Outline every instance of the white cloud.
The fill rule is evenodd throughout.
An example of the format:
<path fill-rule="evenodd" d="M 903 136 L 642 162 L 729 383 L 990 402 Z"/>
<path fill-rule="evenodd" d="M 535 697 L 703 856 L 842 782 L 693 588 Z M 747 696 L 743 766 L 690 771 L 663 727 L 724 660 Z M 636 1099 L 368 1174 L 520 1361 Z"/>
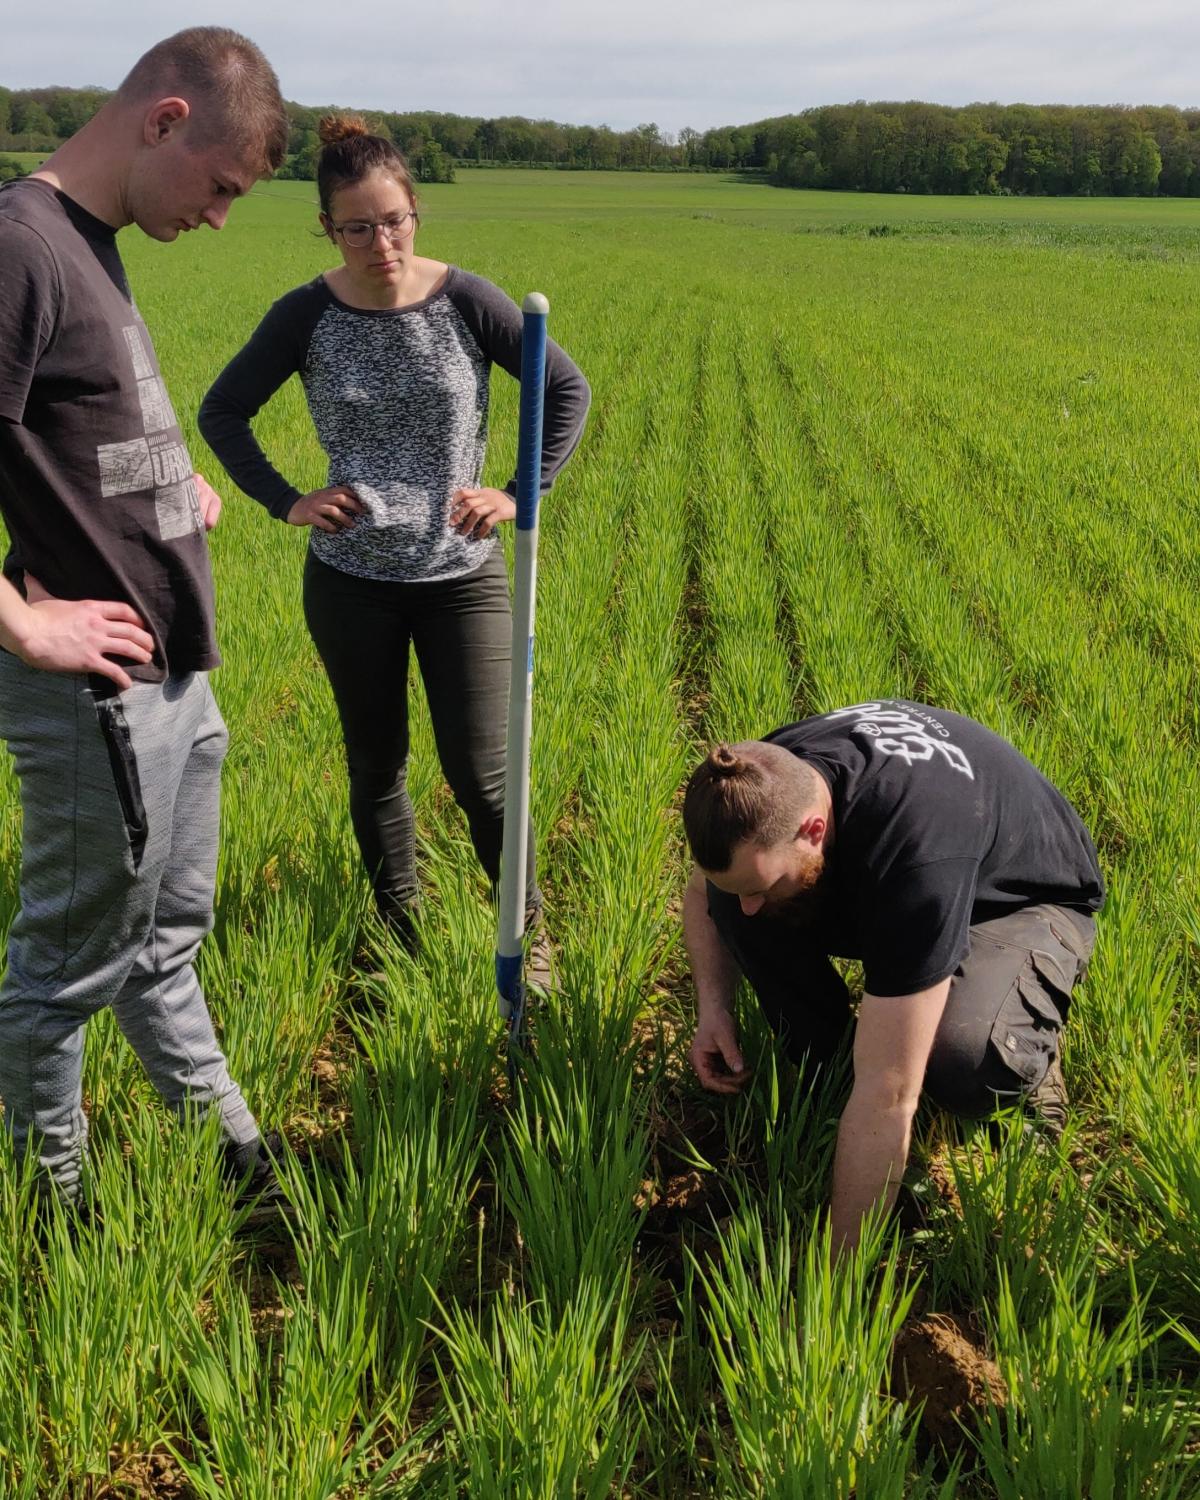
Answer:
<path fill-rule="evenodd" d="M 572 5 L 540 0 L 510 0 L 503 5 L 451 0 L 426 8 L 395 6 L 348 10 L 324 0 L 293 0 L 287 9 L 250 0 L 236 14 L 235 24 L 257 40 L 273 61 L 288 96 L 306 103 L 339 102 L 378 108 L 425 108 L 484 115 L 511 113 L 625 127 L 651 118 L 666 129 L 743 122 L 823 103 L 856 99 L 920 98 L 954 104 L 980 99 L 1038 102 L 1200 103 L 1200 91 L 1191 62 L 1200 46 L 1200 8 L 1191 0 L 1143 0 L 1138 7 L 1097 5 L 1094 0 L 845 0 L 841 5 L 802 0 L 744 0 L 740 5 L 702 0 L 590 0 Z M 61 0 L 48 23 L 30 9 L 6 22 L 0 82 L 16 87 L 53 83 L 114 85 L 141 50 L 176 25 L 233 21 L 234 17 L 205 3 L 172 16 L 144 2 L 100 10 L 79 0 Z"/>

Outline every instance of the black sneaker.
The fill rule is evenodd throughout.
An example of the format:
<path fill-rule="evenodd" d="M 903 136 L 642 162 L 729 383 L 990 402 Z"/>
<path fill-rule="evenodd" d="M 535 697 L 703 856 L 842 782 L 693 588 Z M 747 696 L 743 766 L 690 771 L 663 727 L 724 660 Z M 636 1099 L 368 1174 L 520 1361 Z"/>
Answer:
<path fill-rule="evenodd" d="M 73 1246 L 77 1246 L 88 1237 L 101 1234 L 103 1227 L 103 1216 L 97 1202 L 86 1197 L 78 1190 L 71 1196 L 65 1195 L 50 1178 L 46 1177 L 39 1182 L 33 1206 L 33 1232 L 37 1243 L 43 1252 L 49 1251 L 55 1239 L 57 1223 L 61 1220 L 65 1225 L 68 1239 Z"/>
<path fill-rule="evenodd" d="M 1068 1097 L 1062 1072 L 1060 1058 L 1057 1053 L 1052 1059 L 1041 1082 L 1025 1096 L 1025 1107 L 1035 1119 L 1038 1127 L 1044 1136 L 1055 1142 L 1061 1139 L 1066 1125 Z"/>
<path fill-rule="evenodd" d="M 275 1161 L 282 1153 L 283 1142 L 279 1132 L 272 1132 L 246 1143 L 225 1142 L 223 1173 L 237 1188 L 235 1208 L 252 1207 L 251 1220 L 269 1216 L 287 1207 L 287 1200 L 276 1174 Z"/>
<path fill-rule="evenodd" d="M 408 955 L 416 958 L 420 950 L 420 929 L 421 904 L 418 899 L 406 902 L 395 902 L 379 908 L 382 917 L 391 935 Z"/>
<path fill-rule="evenodd" d="M 347 986 L 349 994 L 367 993 L 373 989 L 386 990 L 388 979 L 387 971 L 379 966 L 381 958 L 377 936 L 360 930 L 351 962 L 351 973 Z M 421 945 L 419 925 L 421 909 L 419 900 L 401 903 L 379 904 L 377 910 L 387 935 L 409 956 L 415 958 L 419 956 Z"/>

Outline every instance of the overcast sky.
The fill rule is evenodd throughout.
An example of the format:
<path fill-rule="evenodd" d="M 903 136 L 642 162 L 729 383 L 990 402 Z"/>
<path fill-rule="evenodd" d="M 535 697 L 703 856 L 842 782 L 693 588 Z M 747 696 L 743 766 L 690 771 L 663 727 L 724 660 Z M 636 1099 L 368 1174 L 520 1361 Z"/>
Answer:
<path fill-rule="evenodd" d="M 0 28 L 0 82 L 14 88 L 50 84 L 113 86 L 147 44 L 186 24 L 234 24 L 261 44 L 277 69 L 286 97 L 308 104 L 337 103 L 380 109 L 428 109 L 483 116 L 513 114 L 624 127 L 653 120 L 666 130 L 746 122 L 835 101 L 917 98 L 956 105 L 976 100 L 1200 105 L 1200 0 L 784 0 L 499 0 L 438 0 L 434 3 L 349 4 L 320 0 L 242 0 L 237 6 L 200 0 L 186 9 L 139 0 L 57 0 L 56 4 L 7 6 Z"/>

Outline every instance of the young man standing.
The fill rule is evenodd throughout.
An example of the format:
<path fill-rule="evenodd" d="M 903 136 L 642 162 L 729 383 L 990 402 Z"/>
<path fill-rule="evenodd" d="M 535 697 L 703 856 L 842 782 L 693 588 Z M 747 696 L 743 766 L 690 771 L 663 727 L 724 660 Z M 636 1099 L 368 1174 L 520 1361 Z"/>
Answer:
<path fill-rule="evenodd" d="M 906 701 L 884 699 L 801 721 L 756 742 L 717 746 L 689 780 L 682 816 L 697 869 L 685 895 L 684 926 L 699 1011 L 690 1057 L 702 1084 L 716 1092 L 737 1092 L 747 1079 L 732 1012 L 737 975 L 743 973 L 792 1058 L 818 1064 L 832 1057 L 853 1028 L 854 1083 L 838 1131 L 831 1210 L 835 1244 L 855 1245 L 864 1212 L 895 1199 L 908 1154 L 912 1118 L 923 1089 L 940 1106 L 965 1117 L 984 1117 L 1002 1104 L 1028 1100 L 1052 1131 L 1061 1132 L 1066 1104 L 1058 1047 L 1073 987 L 1086 969 L 1104 889 L 1092 841 L 1068 801 L 1010 744 L 967 717 Z M 855 1023 L 847 990 L 829 955 L 862 959 L 866 988 Z"/>
<path fill-rule="evenodd" d="M 206 675 L 218 664 L 206 530 L 215 525 L 221 501 L 192 467 L 144 324 L 134 304 L 116 245 L 116 230 L 132 223 L 164 243 L 202 224 L 220 229 L 233 200 L 281 163 L 289 129 L 275 74 L 254 43 L 223 28 L 193 28 L 161 42 L 143 57 L 101 111 L 30 177 L 0 189 L 0 506 L 12 540 L 0 585 L 0 725 L 19 778 L 23 819 L 20 911 L 13 925 L 0 1000 L 0 1095 L 19 1156 L 30 1142 L 63 1198 L 77 1200 L 87 1137 L 80 1090 L 84 1025 L 107 1005 L 170 1106 L 219 1110 L 235 1173 L 261 1168 L 259 1128 L 225 1065 L 192 964 L 212 920 L 220 769 L 227 736 Z"/>

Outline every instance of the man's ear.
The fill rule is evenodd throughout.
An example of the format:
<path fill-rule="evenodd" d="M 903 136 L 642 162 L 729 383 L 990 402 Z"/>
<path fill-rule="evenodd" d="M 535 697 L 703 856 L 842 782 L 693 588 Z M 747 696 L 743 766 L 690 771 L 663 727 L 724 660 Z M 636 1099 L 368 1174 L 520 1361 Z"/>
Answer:
<path fill-rule="evenodd" d="M 828 820 L 822 813 L 813 811 L 804 815 L 798 828 L 795 838 L 797 842 L 804 842 L 815 848 L 819 848 L 823 842 L 828 828 Z"/>
<path fill-rule="evenodd" d="M 190 115 L 190 105 L 181 97 L 169 96 L 156 101 L 145 113 L 143 130 L 145 143 L 154 146 L 161 145 L 186 122 Z"/>

